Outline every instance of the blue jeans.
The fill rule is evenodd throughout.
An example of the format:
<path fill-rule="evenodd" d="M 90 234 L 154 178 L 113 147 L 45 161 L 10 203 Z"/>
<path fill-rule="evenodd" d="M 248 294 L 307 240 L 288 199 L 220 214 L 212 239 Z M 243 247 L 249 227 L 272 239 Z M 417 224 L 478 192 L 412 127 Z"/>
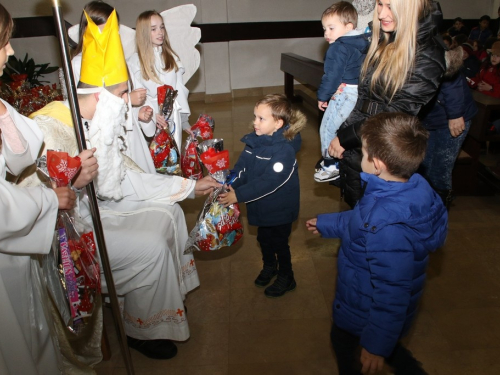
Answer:
<path fill-rule="evenodd" d="M 471 124 L 471 120 L 465 122 L 465 131 L 457 137 L 452 137 L 448 128 L 429 130 L 429 136 L 426 154 L 419 171 L 429 182 L 434 189 L 439 190 L 452 190 L 452 172 L 454 165 Z"/>
<path fill-rule="evenodd" d="M 343 88 L 342 92 L 336 95 L 334 100 L 330 100 L 324 114 L 320 127 L 321 149 L 322 156 L 326 158 L 331 158 L 328 154 L 328 148 L 331 142 L 336 136 L 338 130 L 342 123 L 347 119 L 354 108 L 358 97 L 358 85 L 351 85 Z"/>

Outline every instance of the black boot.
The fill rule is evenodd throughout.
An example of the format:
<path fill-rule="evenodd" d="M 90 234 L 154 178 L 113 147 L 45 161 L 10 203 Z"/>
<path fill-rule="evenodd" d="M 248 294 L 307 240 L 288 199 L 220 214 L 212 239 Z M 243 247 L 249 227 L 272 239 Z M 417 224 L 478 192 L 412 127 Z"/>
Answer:
<path fill-rule="evenodd" d="M 156 359 L 169 359 L 175 357 L 177 353 L 177 348 L 175 344 L 170 340 L 166 339 L 146 340 L 142 340 L 134 338 L 127 336 L 127 342 L 129 347 L 134 349 L 138 351 L 149 358 Z"/>
<path fill-rule="evenodd" d="M 287 291 L 293 291 L 296 287 L 296 283 L 294 279 L 293 272 L 289 273 L 291 274 L 286 275 L 282 275 L 278 274 L 278 276 L 273 284 L 265 289 L 265 295 L 272 298 L 279 297 L 283 296 Z"/>
<path fill-rule="evenodd" d="M 254 281 L 256 286 L 261 287 L 268 285 L 272 278 L 277 275 L 278 271 L 277 266 L 277 262 L 272 265 L 268 265 L 264 264 L 263 268 L 258 276 Z"/>

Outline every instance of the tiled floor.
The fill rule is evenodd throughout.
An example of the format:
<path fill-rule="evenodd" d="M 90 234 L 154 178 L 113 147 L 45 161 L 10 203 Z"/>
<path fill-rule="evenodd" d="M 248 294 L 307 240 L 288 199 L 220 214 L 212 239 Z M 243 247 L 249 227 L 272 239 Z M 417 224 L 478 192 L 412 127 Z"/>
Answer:
<path fill-rule="evenodd" d="M 236 246 L 211 253 L 196 253 L 201 286 L 187 297 L 191 335 L 190 341 L 178 343 L 178 356 L 168 361 L 153 361 L 131 350 L 136 374 L 250 375 L 311 374 L 337 374 L 335 359 L 329 341 L 331 306 L 335 284 L 338 240 L 325 240 L 307 233 L 304 221 L 320 213 L 347 209 L 346 205 L 339 201 L 339 190 L 331 186 L 314 182 L 312 177 L 314 165 L 318 158 L 319 141 L 316 118 L 309 112 L 309 127 L 302 133 L 303 145 L 299 157 L 301 188 L 301 212 L 291 236 L 292 259 L 298 288 L 279 299 L 269 299 L 252 284 L 261 267 L 260 252 L 256 239 L 256 229 L 248 226 L 244 218 L 245 236 Z M 411 334 L 404 340 L 429 374 L 444 375 L 479 375 L 500 374 L 500 206 L 500 195 L 482 197 L 456 197 L 450 212 L 449 233 L 446 245 L 431 257 L 427 283 L 420 311 Z M 248 132 L 256 98 L 241 98 L 229 103 L 191 103 L 192 114 L 208 113 L 216 120 L 216 137 L 224 139 L 225 148 L 231 151 L 234 164 L 242 148 L 241 137 Z M 108 375 L 126 374 L 109 311 L 105 315 L 113 353 L 111 360 L 98 364 L 96 373 Z M 189 229 L 193 226 L 203 201 L 198 199 L 182 202 Z"/>

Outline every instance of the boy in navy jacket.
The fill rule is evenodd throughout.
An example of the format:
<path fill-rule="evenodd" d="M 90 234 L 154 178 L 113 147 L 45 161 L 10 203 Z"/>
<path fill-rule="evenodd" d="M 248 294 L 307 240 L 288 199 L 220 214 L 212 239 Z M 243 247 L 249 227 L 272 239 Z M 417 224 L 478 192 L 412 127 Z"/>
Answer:
<path fill-rule="evenodd" d="M 294 290 L 296 286 L 292 269 L 290 250 L 288 242 L 293 222 L 298 219 L 300 191 L 296 154 L 301 146 L 300 130 L 306 125 L 306 118 L 301 112 L 293 110 L 289 101 L 282 94 L 271 94 L 258 101 L 254 110 L 254 132 L 246 135 L 241 139 L 246 145 L 234 169 L 238 176 L 229 188 L 229 193 L 221 194 L 219 201 L 226 206 L 238 202 L 245 202 L 247 206 L 248 220 L 250 225 L 258 226 L 258 240 L 262 250 L 263 268 L 255 282 L 255 286 L 262 287 L 268 285 L 274 276 L 279 275 L 274 283 L 265 289 L 265 295 L 269 297 L 280 297 L 288 291 Z"/>
<path fill-rule="evenodd" d="M 339 171 L 337 165 L 337 159 L 332 158 L 328 152 L 329 144 L 335 137 L 340 126 L 347 118 L 355 106 L 358 95 L 358 83 L 361 67 L 365 58 L 369 40 L 362 30 L 356 30 L 358 18 L 356 10 L 352 4 L 346 1 L 341 1 L 332 5 L 323 12 L 322 19 L 325 40 L 330 44 L 325 56 L 324 73 L 320 86 L 317 91 L 318 107 L 321 111 L 325 111 L 320 128 L 321 150 L 324 159 L 314 175 L 314 179 L 318 182 L 332 181 L 339 178 Z"/>
<path fill-rule="evenodd" d="M 359 368 L 353 368 L 354 363 L 361 361 L 362 373 L 374 373 L 382 368 L 384 360 L 395 369 L 395 374 L 425 374 L 410 352 L 400 344 L 399 340 L 409 329 L 423 290 L 429 254 L 444 244 L 447 233 L 447 212 L 441 200 L 424 178 L 415 172 L 424 158 L 428 134 L 415 117 L 401 113 L 381 113 L 366 120 L 361 130 L 363 160 L 361 177 L 365 188 L 364 195 L 354 209 L 346 212 L 320 215 L 315 219 L 308 220 L 306 224 L 309 230 L 326 238 L 342 238 L 342 243 L 338 256 L 338 272 L 333 311 L 334 322 L 332 326 L 331 339 L 336 354 L 340 374 L 359 374 Z M 359 345 L 362 349 L 360 359 L 354 357 Z"/>

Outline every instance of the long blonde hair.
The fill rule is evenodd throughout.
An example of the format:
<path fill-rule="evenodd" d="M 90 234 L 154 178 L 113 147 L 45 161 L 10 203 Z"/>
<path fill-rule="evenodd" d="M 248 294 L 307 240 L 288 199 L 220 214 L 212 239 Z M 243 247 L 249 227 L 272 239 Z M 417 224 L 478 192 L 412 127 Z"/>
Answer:
<path fill-rule="evenodd" d="M 146 11 L 140 14 L 136 23 L 136 44 L 141 67 L 141 71 L 142 77 L 146 80 L 151 80 L 159 84 L 162 84 L 156 71 L 155 66 L 153 44 L 151 41 L 151 16 L 156 15 L 162 18 L 158 12 L 153 10 L 149 11 Z M 178 71 L 178 66 L 176 62 L 176 56 L 178 59 L 178 56 L 171 47 L 166 29 L 165 30 L 164 38 L 162 48 L 162 60 L 164 68 L 163 69 L 167 72 L 171 70 Z"/>
<path fill-rule="evenodd" d="M 361 79 L 365 77 L 369 68 L 374 66 L 374 71 L 372 77 L 369 90 L 373 91 L 377 85 L 384 87 L 383 94 L 388 96 L 392 100 L 397 91 L 401 89 L 413 71 L 417 49 L 417 36 L 419 19 L 427 13 L 431 5 L 430 0 L 391 0 L 390 4 L 394 21 L 396 26 L 392 36 L 385 33 L 381 29 L 376 8 L 373 17 L 373 31 L 371 44 L 367 53 L 361 72 Z"/>

